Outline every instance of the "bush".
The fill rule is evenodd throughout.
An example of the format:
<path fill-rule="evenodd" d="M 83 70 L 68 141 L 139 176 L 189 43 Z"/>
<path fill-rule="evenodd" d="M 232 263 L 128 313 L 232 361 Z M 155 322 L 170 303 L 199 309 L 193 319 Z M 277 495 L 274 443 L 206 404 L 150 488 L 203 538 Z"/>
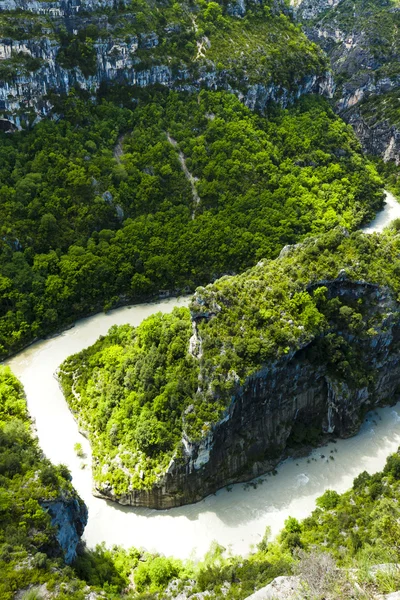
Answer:
<path fill-rule="evenodd" d="M 327 510 L 331 510 L 336 507 L 340 499 L 340 495 L 335 491 L 331 490 L 327 490 L 323 495 L 316 500 L 316 505 L 320 508 Z"/>
<path fill-rule="evenodd" d="M 399 480 L 400 480 L 400 455 L 397 453 L 388 457 L 386 464 L 383 471 L 385 475 L 391 475 L 394 479 Z"/>
<path fill-rule="evenodd" d="M 165 588 L 171 579 L 178 577 L 180 572 L 182 569 L 182 563 L 177 560 L 160 556 L 151 560 L 140 563 L 136 570 L 135 569 L 134 579 L 137 590 L 140 592 L 147 590 L 151 593 L 159 591 Z"/>

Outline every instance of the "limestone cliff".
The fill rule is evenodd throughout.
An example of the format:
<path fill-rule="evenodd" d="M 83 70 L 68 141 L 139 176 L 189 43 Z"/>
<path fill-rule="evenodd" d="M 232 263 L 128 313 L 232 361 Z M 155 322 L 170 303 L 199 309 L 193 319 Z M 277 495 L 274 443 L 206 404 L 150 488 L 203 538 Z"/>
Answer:
<path fill-rule="evenodd" d="M 338 113 L 353 126 L 366 152 L 381 156 L 386 160 L 393 160 L 399 165 L 400 159 L 400 116 L 397 107 L 400 85 L 400 46 L 397 32 L 399 24 L 400 14 L 398 6 L 389 0 L 380 0 L 374 3 L 367 0 L 305 0 L 293 4 L 293 8 L 306 33 L 310 39 L 321 46 L 330 59 L 336 83 L 335 103 Z"/>
<path fill-rule="evenodd" d="M 320 356 L 321 340 L 318 336 L 299 349 L 278 360 L 273 360 L 247 378 L 243 384 L 235 387 L 231 402 L 223 417 L 199 443 L 184 438 L 184 460 L 173 460 L 168 471 L 157 485 L 149 491 L 136 490 L 117 498 L 119 503 L 164 508 L 196 501 L 224 486 L 235 482 L 248 480 L 273 469 L 281 460 L 297 451 L 300 446 L 311 442 L 307 435 L 314 429 L 321 436 L 347 437 L 356 433 L 366 412 L 374 406 L 397 401 L 400 393 L 400 306 L 388 289 L 364 282 L 351 282 L 342 277 L 335 280 L 322 282 L 328 289 L 328 299 L 339 298 L 344 303 L 361 301 L 369 305 L 369 309 L 375 317 L 374 333 L 365 338 L 341 330 L 342 338 L 350 343 L 361 361 L 359 365 L 369 377 L 361 386 L 332 370 L 328 357 Z M 100 496 L 116 499 L 111 490 L 95 487 Z M 198 316 L 194 312 L 194 320 L 213 317 Z"/>
<path fill-rule="evenodd" d="M 96 445 L 101 431 L 97 424 L 106 410 L 113 424 L 110 430 L 111 442 L 107 448 L 94 446 L 95 494 L 124 504 L 166 508 L 196 501 L 226 485 L 251 479 L 274 468 L 284 458 L 322 442 L 328 437 L 347 437 L 356 433 L 366 412 L 376 406 L 397 401 L 400 393 L 400 304 L 398 300 L 400 266 L 399 262 L 400 236 L 392 232 L 381 237 L 358 234 L 351 236 L 337 230 L 320 238 L 284 250 L 276 261 L 265 261 L 239 276 L 225 277 L 206 287 L 197 290 L 190 307 L 193 330 L 183 308 L 175 314 L 172 327 L 158 343 L 155 332 L 162 326 L 161 315 L 138 334 L 153 336 L 148 358 L 134 345 L 135 335 L 124 329 L 119 339 L 117 329 L 92 347 L 66 361 L 64 387 L 68 396 L 70 381 L 74 387 L 76 416 L 89 430 L 91 439 Z M 181 438 L 174 446 L 167 427 L 159 420 L 166 411 L 170 402 L 174 419 L 181 418 Z M 146 390 L 146 418 L 128 420 L 141 409 L 135 404 L 134 379 Z M 157 342 L 171 359 L 165 370 L 156 358 L 155 349 Z M 119 366 L 105 367 L 106 357 L 120 356 Z M 98 416 L 86 410 L 88 405 L 104 407 Z M 159 392 L 150 400 L 156 378 L 162 382 Z M 182 352 L 183 330 L 187 339 L 186 357 Z M 180 371 L 173 371 L 174 360 L 180 360 Z M 127 437 L 120 436 L 125 423 Z M 186 381 L 179 382 L 179 372 Z M 186 385 L 191 379 L 194 388 Z"/>
<path fill-rule="evenodd" d="M 86 505 L 77 497 L 62 497 L 55 500 L 44 500 L 40 502 L 41 506 L 50 514 L 52 524 L 56 529 L 56 537 L 64 558 L 66 564 L 71 564 L 76 557 L 78 547 L 80 543 L 82 535 L 88 519 L 88 511 Z"/>
<path fill-rule="evenodd" d="M 268 19 L 260 13 L 254 25 L 239 25 L 238 21 L 247 13 L 247 2 L 231 3 L 225 8 L 225 15 L 202 13 L 201 6 L 184 4 L 174 11 L 162 4 L 154 11 L 150 5 L 143 4 L 135 10 L 126 2 L 116 3 L 109 0 L 57 0 L 50 2 L 31 0 L 1 0 L 0 5 L 0 110 L 3 116 L 19 127 L 26 121 L 47 115 L 51 107 L 50 93 L 68 93 L 73 86 L 95 95 L 101 85 L 113 83 L 142 87 L 156 84 L 180 90 L 215 89 L 226 89 L 235 93 L 250 107 L 263 108 L 271 99 L 285 106 L 303 94 L 311 92 L 332 95 L 332 81 L 322 54 L 293 26 L 285 4 L 276 0 L 272 1 Z M 251 5 L 253 12 L 258 5 Z"/>

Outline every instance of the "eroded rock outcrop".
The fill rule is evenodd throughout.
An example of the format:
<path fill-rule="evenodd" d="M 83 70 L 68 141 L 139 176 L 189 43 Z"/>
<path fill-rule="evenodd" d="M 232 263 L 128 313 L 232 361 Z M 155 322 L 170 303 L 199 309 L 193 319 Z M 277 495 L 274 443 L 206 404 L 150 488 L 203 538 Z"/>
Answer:
<path fill-rule="evenodd" d="M 296 576 L 281 576 L 275 578 L 270 584 L 260 589 L 250 596 L 249 596 L 244 600 L 301 600 L 302 596 L 301 591 L 301 585 L 300 578 Z"/>
<path fill-rule="evenodd" d="M 375 3 L 369 3 L 359 0 L 355 2 L 348 0 L 303 0 L 292 5 L 297 17 L 301 22 L 308 37 L 322 48 L 330 58 L 336 84 L 335 102 L 337 111 L 343 118 L 353 126 L 366 152 L 381 156 L 385 161 L 393 160 L 399 165 L 400 147 L 400 128 L 397 107 L 400 85 L 400 45 L 397 33 L 400 15 L 399 8 L 387 0 L 380 0 Z"/>
<path fill-rule="evenodd" d="M 274 71 L 281 69 L 278 58 L 270 73 L 264 71 L 254 64 L 254 56 L 243 59 L 247 51 L 235 47 L 236 43 L 230 36 L 230 42 L 238 57 L 238 62 L 229 67 L 222 63 L 227 58 L 214 51 L 214 41 L 205 36 L 197 40 L 200 25 L 195 22 L 200 8 L 187 7 L 186 15 L 166 24 L 158 24 L 155 31 L 137 25 L 138 19 L 146 20 L 143 13 L 130 12 L 127 2 L 116 3 L 112 0 L 56 0 L 50 3 L 34 0 L 1 0 L 0 13 L 7 11 L 10 16 L 10 35 L 0 40 L 0 65 L 3 69 L 0 85 L 0 113 L 19 127 L 25 122 L 48 115 L 52 105 L 48 93 L 65 94 L 74 86 L 95 95 L 102 84 L 116 83 L 132 86 L 144 87 L 158 84 L 179 90 L 194 91 L 204 87 L 214 90 L 225 89 L 237 94 L 248 107 L 263 109 L 268 101 L 274 100 L 285 106 L 304 94 L 313 93 L 332 95 L 332 79 L 323 58 L 302 38 L 303 47 L 297 51 L 304 54 L 303 68 L 285 78 L 285 83 L 281 83 Z M 251 40 L 254 47 L 248 51 L 260 57 L 266 47 L 271 44 L 269 27 L 265 28 L 265 38 Z M 247 2 L 228 5 L 227 18 L 239 19 L 247 12 Z M 191 57 L 176 48 L 181 36 L 197 48 L 197 54 Z M 282 13 L 288 17 L 289 11 L 284 3 L 276 0 L 271 9 L 273 16 Z M 26 38 L 16 36 L 26 31 Z M 315 67 L 306 67 L 315 60 Z"/>
<path fill-rule="evenodd" d="M 54 500 L 42 500 L 41 505 L 51 516 L 52 525 L 56 527 L 57 532 L 56 537 L 63 554 L 66 564 L 71 564 L 76 557 L 79 544 L 88 519 L 88 511 L 86 505 L 77 497 L 68 497 Z"/>
<path fill-rule="evenodd" d="M 359 233 L 351 236 L 339 229 L 324 237 L 286 248 L 276 261 L 261 261 L 254 269 L 235 277 L 224 277 L 213 284 L 197 290 L 190 307 L 193 329 L 185 311 L 179 314 L 187 334 L 186 377 L 194 378 L 193 394 L 181 405 L 182 439 L 169 453 L 161 455 L 164 463 L 147 479 L 145 458 L 138 478 L 134 462 L 144 456 L 141 443 L 149 444 L 148 434 L 141 426 L 139 444 L 132 429 L 130 445 L 110 446 L 111 455 L 101 453 L 101 467 L 96 463 L 95 494 L 127 505 L 167 508 L 197 501 L 224 486 L 252 479 L 275 468 L 282 459 L 301 453 L 329 438 L 351 436 L 357 432 L 367 411 L 377 406 L 396 402 L 400 395 L 400 306 L 398 290 L 400 237 L 393 231 L 378 238 Z M 65 363 L 64 391 L 69 394 L 68 381 L 76 383 L 79 394 L 96 386 L 102 395 L 102 402 L 107 402 L 108 376 L 104 371 L 100 340 L 93 348 L 96 357 L 87 362 L 91 349 L 86 350 L 84 365 L 80 365 L 80 355 L 75 355 Z M 142 359 L 135 363 L 135 352 L 128 339 L 123 364 L 129 365 L 129 377 L 122 366 L 117 385 L 131 387 L 132 378 L 138 378 L 144 386 L 152 385 Z M 157 410 L 167 402 L 177 403 L 176 391 L 168 401 L 165 393 L 155 399 Z M 163 386 L 176 385 L 176 374 L 170 382 L 160 365 L 156 377 L 165 377 Z M 79 419 L 80 395 L 74 409 Z M 82 403 L 97 401 L 93 394 Z M 157 427 L 157 420 L 153 417 L 149 428 Z M 116 435 L 120 425 L 116 424 L 112 433 Z M 123 346 L 115 346 L 124 356 Z M 113 484 L 113 477 L 118 483 L 118 491 Z M 172 336 L 169 343 L 177 349 Z"/>

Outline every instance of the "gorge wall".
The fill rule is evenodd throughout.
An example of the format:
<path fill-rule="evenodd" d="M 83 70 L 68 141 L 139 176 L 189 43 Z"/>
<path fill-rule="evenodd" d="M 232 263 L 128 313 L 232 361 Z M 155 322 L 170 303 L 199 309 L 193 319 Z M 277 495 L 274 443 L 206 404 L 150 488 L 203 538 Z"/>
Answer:
<path fill-rule="evenodd" d="M 397 105 L 400 91 L 400 44 L 397 32 L 400 21 L 400 10 L 396 3 L 386 0 L 371 1 L 367 0 L 305 0 L 293 4 L 293 8 L 309 39 L 320 45 L 330 59 L 335 81 L 337 85 L 334 98 L 337 112 L 352 125 L 366 152 L 370 154 L 381 156 L 385 161 L 392 160 L 399 164 L 400 160 L 400 115 Z"/>
<path fill-rule="evenodd" d="M 203 339 L 231 303 L 227 294 L 223 305 L 216 299 L 225 295 L 211 290 L 204 295 L 200 288 L 191 305 L 195 334 L 191 341 L 190 352 L 201 362 L 198 389 L 191 405 L 186 408 L 183 415 L 184 430 L 181 448 L 171 460 L 168 468 L 151 488 L 143 489 L 134 486 L 125 493 L 117 493 L 107 481 L 95 481 L 95 494 L 125 504 L 158 508 L 167 508 L 197 501 L 224 486 L 237 482 L 245 481 L 272 470 L 284 458 L 302 452 L 328 438 L 351 436 L 357 432 L 367 411 L 379 405 L 394 403 L 400 398 L 400 307 L 395 294 L 388 286 L 349 277 L 346 270 L 341 270 L 336 278 L 317 280 L 307 286 L 307 295 L 317 298 L 322 288 L 325 306 L 329 306 L 329 323 L 323 330 L 306 333 L 307 326 L 297 325 L 281 305 L 281 323 L 291 329 L 299 329 L 301 341 L 294 347 L 285 349 L 241 381 L 232 366 L 223 376 L 225 383 L 231 383 L 229 403 L 217 423 L 207 427 L 200 440 L 186 433 L 185 419 L 199 410 L 199 401 L 213 402 L 210 391 L 213 386 L 210 374 L 210 339 Z M 221 360 L 229 343 L 223 337 Z M 356 316 L 354 306 L 362 310 Z M 265 330 L 260 329 L 260 340 Z M 332 310 L 339 310 L 334 317 Z"/>
<path fill-rule="evenodd" d="M 52 524 L 56 529 L 56 538 L 64 558 L 66 564 L 71 564 L 77 556 L 77 549 L 80 543 L 88 518 L 88 511 L 86 506 L 78 497 L 66 498 L 60 497 L 59 499 L 53 500 L 43 500 L 39 503 L 50 514 Z"/>
<path fill-rule="evenodd" d="M 291 28 L 290 19 L 285 4 L 274 0 L 271 7 L 272 18 L 258 20 L 253 32 L 249 30 L 246 44 L 236 23 L 246 12 L 245 2 L 229 4 L 225 13 L 205 14 L 203 22 L 199 6 L 180 5 L 179 10 L 160 4 L 159 8 L 142 5 L 133 11 L 127 2 L 62 0 L 51 2 L 16 0 L 1 0 L 0 5 L 0 109 L 3 116 L 19 127 L 26 121 L 47 115 L 52 105 L 48 93 L 65 94 L 74 86 L 95 95 L 101 85 L 114 82 L 140 88 L 157 84 L 177 90 L 224 89 L 234 92 L 250 107 L 263 108 L 271 99 L 285 106 L 303 94 L 312 92 L 331 95 L 333 82 L 323 58 L 301 33 L 293 29 L 289 35 L 298 40 L 293 50 L 299 57 L 299 65 L 290 74 L 287 67 L 284 79 L 278 73 L 281 61 L 279 54 L 270 54 L 269 47 L 272 42 L 277 49 L 284 41 L 276 29 L 282 26 L 278 19 L 281 14 Z M 255 57 L 261 58 L 266 53 L 265 69 L 256 64 Z M 223 35 L 224 24 L 232 23 L 232 29 Z"/>

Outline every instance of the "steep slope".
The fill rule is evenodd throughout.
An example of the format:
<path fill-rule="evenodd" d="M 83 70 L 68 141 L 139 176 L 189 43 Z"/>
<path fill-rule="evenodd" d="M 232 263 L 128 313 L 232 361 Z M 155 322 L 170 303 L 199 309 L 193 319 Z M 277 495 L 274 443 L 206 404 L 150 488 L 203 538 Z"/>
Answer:
<path fill-rule="evenodd" d="M 86 585 L 73 577 L 65 568 L 65 563 L 70 564 L 76 557 L 77 547 L 87 521 L 87 509 L 71 485 L 68 469 L 62 466 L 55 467 L 44 457 L 32 432 L 32 425 L 27 414 L 23 388 L 8 368 L 0 367 L 0 588 L 0 597 L 4 600 L 15 598 L 15 592 L 33 585 L 46 587 L 47 583 L 59 592 L 56 598 L 82 600 L 87 596 Z"/>
<path fill-rule="evenodd" d="M 50 104 L 49 92 L 68 93 L 71 87 L 82 88 L 92 94 L 103 84 L 114 83 L 142 87 L 157 84 L 180 90 L 224 89 L 236 92 L 249 106 L 263 108 L 270 99 L 286 105 L 303 94 L 311 92 L 330 94 L 331 81 L 324 56 L 317 46 L 308 41 L 298 26 L 294 25 L 284 3 L 276 0 L 261 5 L 257 3 L 175 2 L 138 1 L 131 3 L 81 1 L 29 2 L 17 0 L 1 0 L 0 6 L 0 110 L 18 126 L 30 117 L 47 115 Z M 12 126 L 3 121 L 3 128 Z"/>
<path fill-rule="evenodd" d="M 400 113 L 399 109 L 400 85 L 400 39 L 398 34 L 400 22 L 400 8 L 396 0 L 342 0 L 331 2 L 323 0 L 304 0 L 295 7 L 297 17 L 302 23 L 309 38 L 319 44 L 330 58 L 336 84 L 335 99 L 337 111 L 347 122 L 351 123 L 366 152 L 380 156 L 386 160 L 393 160 L 399 165 L 400 159 Z"/>
<path fill-rule="evenodd" d="M 397 297 L 400 287 L 398 254 L 400 237 L 394 233 L 382 235 L 347 234 L 336 230 L 320 238 L 308 240 L 301 245 L 285 249 L 276 261 L 261 261 L 258 266 L 236 277 L 225 277 L 196 292 L 190 310 L 180 308 L 171 315 L 155 315 L 136 329 L 128 326 L 113 329 L 90 348 L 68 359 L 61 367 L 60 377 L 67 399 L 81 426 L 88 431 L 94 451 L 94 477 L 97 493 L 123 503 L 164 508 L 195 501 L 227 484 L 248 479 L 272 469 L 284 457 L 327 436 L 347 436 L 356 433 L 366 410 L 378 404 L 392 402 L 398 397 L 400 366 L 398 317 L 400 313 Z"/>

